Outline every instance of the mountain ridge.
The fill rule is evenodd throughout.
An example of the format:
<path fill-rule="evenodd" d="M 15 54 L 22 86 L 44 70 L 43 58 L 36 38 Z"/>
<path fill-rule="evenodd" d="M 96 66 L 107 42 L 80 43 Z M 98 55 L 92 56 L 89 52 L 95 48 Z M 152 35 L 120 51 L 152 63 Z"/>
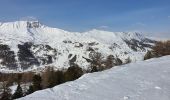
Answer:
<path fill-rule="evenodd" d="M 135 32 L 112 32 L 94 29 L 86 32 L 71 32 L 56 28 L 52 28 L 42 24 L 38 21 L 18 21 L 12 22 L 4 23 L 0 25 L 0 45 L 6 45 L 11 49 L 7 51 L 14 51 L 12 56 L 16 56 L 12 59 L 16 59 L 16 67 L 20 66 L 22 70 L 34 69 L 49 65 L 56 66 L 56 68 L 65 68 L 69 67 L 69 62 L 70 60 L 69 55 L 72 55 L 71 59 L 76 57 L 75 63 L 82 66 L 82 68 L 87 69 L 89 64 L 84 57 L 89 59 L 89 54 L 92 52 L 101 52 L 105 59 L 108 55 L 112 55 L 119 58 L 123 61 L 129 57 L 133 60 L 131 61 L 141 60 L 144 54 L 147 50 L 151 49 L 152 46 L 156 41 L 148 38 L 139 33 Z M 8 64 L 1 64 L 0 70 L 10 68 L 5 66 Z M 1 54 L 0 59 L 4 59 L 5 55 Z M 6 49 L 1 48 L 7 53 Z M 24 56 L 24 53 L 29 54 Z M 16 70 L 17 68 L 11 69 Z M 29 59 L 35 59 L 34 60 Z"/>

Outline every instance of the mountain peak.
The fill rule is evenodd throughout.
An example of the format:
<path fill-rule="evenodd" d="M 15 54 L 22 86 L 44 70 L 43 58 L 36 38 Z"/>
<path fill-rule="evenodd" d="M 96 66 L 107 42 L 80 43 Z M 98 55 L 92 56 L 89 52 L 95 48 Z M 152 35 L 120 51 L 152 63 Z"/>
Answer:
<path fill-rule="evenodd" d="M 8 22 L 0 23 L 0 28 L 4 28 L 2 29 L 7 28 L 20 29 L 34 28 L 41 28 L 39 27 L 44 26 L 37 20 L 33 21 L 20 21 Z"/>
<path fill-rule="evenodd" d="M 42 26 L 39 21 L 27 21 L 27 28 L 38 28 Z"/>

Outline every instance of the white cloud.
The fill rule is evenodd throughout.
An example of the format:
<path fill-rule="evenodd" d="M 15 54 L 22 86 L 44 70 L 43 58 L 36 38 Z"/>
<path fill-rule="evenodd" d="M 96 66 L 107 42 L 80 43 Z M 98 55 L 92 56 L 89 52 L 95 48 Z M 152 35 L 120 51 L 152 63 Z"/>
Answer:
<path fill-rule="evenodd" d="M 101 26 L 98 28 L 105 29 L 109 28 L 109 26 L 102 25 L 104 26 Z"/>
<path fill-rule="evenodd" d="M 20 18 L 20 20 L 24 20 L 28 21 L 32 20 L 30 21 L 35 20 L 37 20 L 37 18 L 33 16 L 28 16 Z"/>

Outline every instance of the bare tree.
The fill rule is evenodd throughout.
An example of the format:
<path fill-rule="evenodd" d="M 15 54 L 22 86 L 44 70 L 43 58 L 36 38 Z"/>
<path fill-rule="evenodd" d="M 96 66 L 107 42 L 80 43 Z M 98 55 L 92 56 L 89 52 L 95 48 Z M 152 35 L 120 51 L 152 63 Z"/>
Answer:
<path fill-rule="evenodd" d="M 97 52 L 93 51 L 95 52 L 91 52 L 89 55 L 89 56 L 91 60 L 91 72 L 96 72 L 102 70 L 103 70 L 103 65 L 102 67 L 103 61 L 103 57 L 101 53 Z"/>
<path fill-rule="evenodd" d="M 0 84 L 1 84 L 0 89 L 0 100 L 11 100 L 12 94 L 11 93 L 11 89 L 10 89 L 7 81 L 2 81 Z"/>

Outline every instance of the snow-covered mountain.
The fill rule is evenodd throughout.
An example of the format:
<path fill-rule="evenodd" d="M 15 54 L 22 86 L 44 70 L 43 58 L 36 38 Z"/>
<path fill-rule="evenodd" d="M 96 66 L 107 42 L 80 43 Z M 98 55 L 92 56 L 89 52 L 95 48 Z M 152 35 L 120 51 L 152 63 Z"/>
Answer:
<path fill-rule="evenodd" d="M 86 74 L 74 81 L 65 83 L 54 87 L 49 89 L 41 90 L 27 96 L 19 99 L 20 100 L 170 100 L 170 65 L 169 67 L 170 61 L 170 56 L 165 56 L 167 57 L 156 58 L 145 61 L 141 61 L 134 63 L 124 65 L 115 67 L 105 71 L 101 72 Z"/>
<path fill-rule="evenodd" d="M 113 55 L 115 57 L 119 58 L 123 61 L 129 57 L 134 61 L 138 60 L 142 60 L 145 52 L 150 49 L 155 41 L 143 36 L 139 33 L 135 32 L 112 32 L 97 30 L 96 29 L 86 32 L 78 33 L 80 32 L 71 32 L 65 31 L 61 29 L 56 28 L 52 28 L 42 24 L 38 21 L 18 21 L 14 22 L 0 23 L 0 72 L 7 71 L 18 71 L 27 70 L 25 71 L 44 68 L 44 66 L 50 65 L 51 66 L 55 66 L 55 68 L 65 68 L 69 67 L 70 60 L 73 61 L 81 67 L 87 69 L 89 66 L 87 59 L 90 59 L 88 55 L 92 52 L 100 52 L 105 58 L 109 55 Z"/>

